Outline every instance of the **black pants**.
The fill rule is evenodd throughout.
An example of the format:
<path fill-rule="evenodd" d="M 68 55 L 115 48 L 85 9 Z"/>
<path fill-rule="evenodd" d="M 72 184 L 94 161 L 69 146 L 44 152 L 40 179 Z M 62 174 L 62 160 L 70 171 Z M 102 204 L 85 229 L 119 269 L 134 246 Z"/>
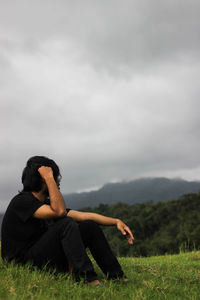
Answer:
<path fill-rule="evenodd" d="M 84 277 L 89 282 L 97 279 L 97 275 L 94 270 L 92 263 L 87 254 L 85 248 L 89 248 L 94 258 L 101 269 L 110 279 L 120 278 L 123 277 L 123 272 L 119 263 L 113 254 L 107 241 L 101 229 L 98 224 L 90 220 L 79 222 L 74 221 L 71 217 L 65 217 L 58 220 L 53 225 L 49 226 L 48 231 L 43 234 L 40 238 L 27 252 L 24 258 L 25 262 L 29 261 L 33 264 L 41 268 L 45 265 L 55 268 L 59 271 L 64 272 L 69 271 L 69 265 L 71 266 L 73 274 L 78 281 L 80 277 Z"/>

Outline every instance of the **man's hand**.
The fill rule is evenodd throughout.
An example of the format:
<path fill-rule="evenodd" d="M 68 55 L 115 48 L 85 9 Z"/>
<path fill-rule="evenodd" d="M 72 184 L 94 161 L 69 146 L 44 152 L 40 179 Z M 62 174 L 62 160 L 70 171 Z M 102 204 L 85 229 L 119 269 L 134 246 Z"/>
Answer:
<path fill-rule="evenodd" d="M 46 182 L 46 180 L 50 179 L 48 178 L 53 178 L 53 172 L 51 167 L 43 166 L 41 166 L 38 170 L 38 171 L 40 174 L 43 180 Z"/>
<path fill-rule="evenodd" d="M 117 220 L 116 225 L 118 229 L 119 230 L 120 230 L 123 235 L 127 237 L 128 243 L 132 245 L 133 243 L 134 238 L 132 233 L 129 227 L 124 223 L 120 220 Z"/>

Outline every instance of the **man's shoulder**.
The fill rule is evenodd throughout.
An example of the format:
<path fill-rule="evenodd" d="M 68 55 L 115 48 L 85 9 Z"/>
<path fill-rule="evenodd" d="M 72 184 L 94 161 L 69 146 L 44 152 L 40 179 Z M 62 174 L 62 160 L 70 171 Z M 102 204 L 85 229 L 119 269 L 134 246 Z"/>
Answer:
<path fill-rule="evenodd" d="M 8 205 L 4 215 L 4 221 L 11 220 L 15 217 L 17 211 L 21 209 L 21 208 L 27 200 L 28 203 L 30 201 L 26 199 L 29 199 L 31 197 L 30 193 L 19 192 L 18 194 L 17 194 L 13 197 Z M 3 224 L 2 225 L 3 227 Z"/>
<path fill-rule="evenodd" d="M 35 198 L 31 192 L 20 192 L 12 198 L 11 202 L 13 202 L 24 199 L 31 199 Z"/>
<path fill-rule="evenodd" d="M 18 194 L 13 197 L 8 206 L 8 208 L 12 208 L 19 204 L 20 203 L 21 203 L 25 201 L 34 201 L 35 198 L 31 192 L 19 192 Z"/>

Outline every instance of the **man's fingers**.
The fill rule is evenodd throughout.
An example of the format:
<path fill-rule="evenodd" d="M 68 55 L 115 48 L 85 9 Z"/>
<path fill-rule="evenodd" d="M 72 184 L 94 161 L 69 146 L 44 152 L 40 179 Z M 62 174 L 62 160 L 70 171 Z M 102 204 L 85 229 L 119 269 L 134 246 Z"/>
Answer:
<path fill-rule="evenodd" d="M 126 231 L 122 228 L 120 228 L 121 233 L 124 235 L 126 235 Z"/>
<path fill-rule="evenodd" d="M 129 239 L 133 240 L 134 238 L 129 228 L 124 228 L 126 229 L 122 229 L 121 231 L 123 235 L 128 235 L 126 236 L 129 241 Z"/>
<path fill-rule="evenodd" d="M 133 242 L 134 238 L 132 233 L 128 226 L 121 221 L 119 220 L 117 227 L 118 227 L 118 228 L 124 236 L 126 236 L 127 239 L 129 244 L 133 244 Z"/>
<path fill-rule="evenodd" d="M 45 179 L 53 176 L 53 171 L 51 167 L 46 166 L 42 166 L 38 168 L 38 171 L 43 179 L 45 180 Z"/>
<path fill-rule="evenodd" d="M 128 243 L 132 245 L 133 244 L 133 240 L 134 239 L 130 238 L 128 239 Z"/>
<path fill-rule="evenodd" d="M 126 227 L 125 229 L 126 231 L 130 236 L 130 237 L 134 239 L 134 238 L 130 229 L 128 228 L 130 227 Z"/>
<path fill-rule="evenodd" d="M 134 239 L 133 235 L 130 229 L 127 227 L 127 229 L 126 229 L 132 239 Z"/>
<path fill-rule="evenodd" d="M 128 243 L 132 245 L 133 243 L 134 238 L 130 229 L 128 228 L 126 228 L 126 230 L 129 235 L 130 236 L 127 236 Z"/>

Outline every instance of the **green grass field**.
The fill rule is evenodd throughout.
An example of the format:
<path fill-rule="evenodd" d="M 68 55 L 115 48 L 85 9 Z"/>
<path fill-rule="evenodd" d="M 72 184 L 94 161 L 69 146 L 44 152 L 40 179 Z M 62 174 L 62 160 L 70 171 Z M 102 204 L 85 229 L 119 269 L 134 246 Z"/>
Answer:
<path fill-rule="evenodd" d="M 129 299 L 133 300 L 146 299 L 168 299 L 172 300 L 177 299 L 200 299 L 200 252 L 192 252 L 188 253 L 182 253 L 178 255 L 170 255 L 145 258 L 118 258 L 121 264 L 125 273 L 130 279 L 128 283 L 107 281 L 102 273 L 95 264 L 95 267 L 102 285 L 98 287 L 91 287 L 83 283 L 76 283 L 66 275 L 51 273 L 27 266 L 23 267 L 12 264 L 8 265 L 0 260 L 0 299 L 57 299 L 64 299 L 79 300 L 88 299 L 92 300 L 99 299 L 116 299 Z"/>

